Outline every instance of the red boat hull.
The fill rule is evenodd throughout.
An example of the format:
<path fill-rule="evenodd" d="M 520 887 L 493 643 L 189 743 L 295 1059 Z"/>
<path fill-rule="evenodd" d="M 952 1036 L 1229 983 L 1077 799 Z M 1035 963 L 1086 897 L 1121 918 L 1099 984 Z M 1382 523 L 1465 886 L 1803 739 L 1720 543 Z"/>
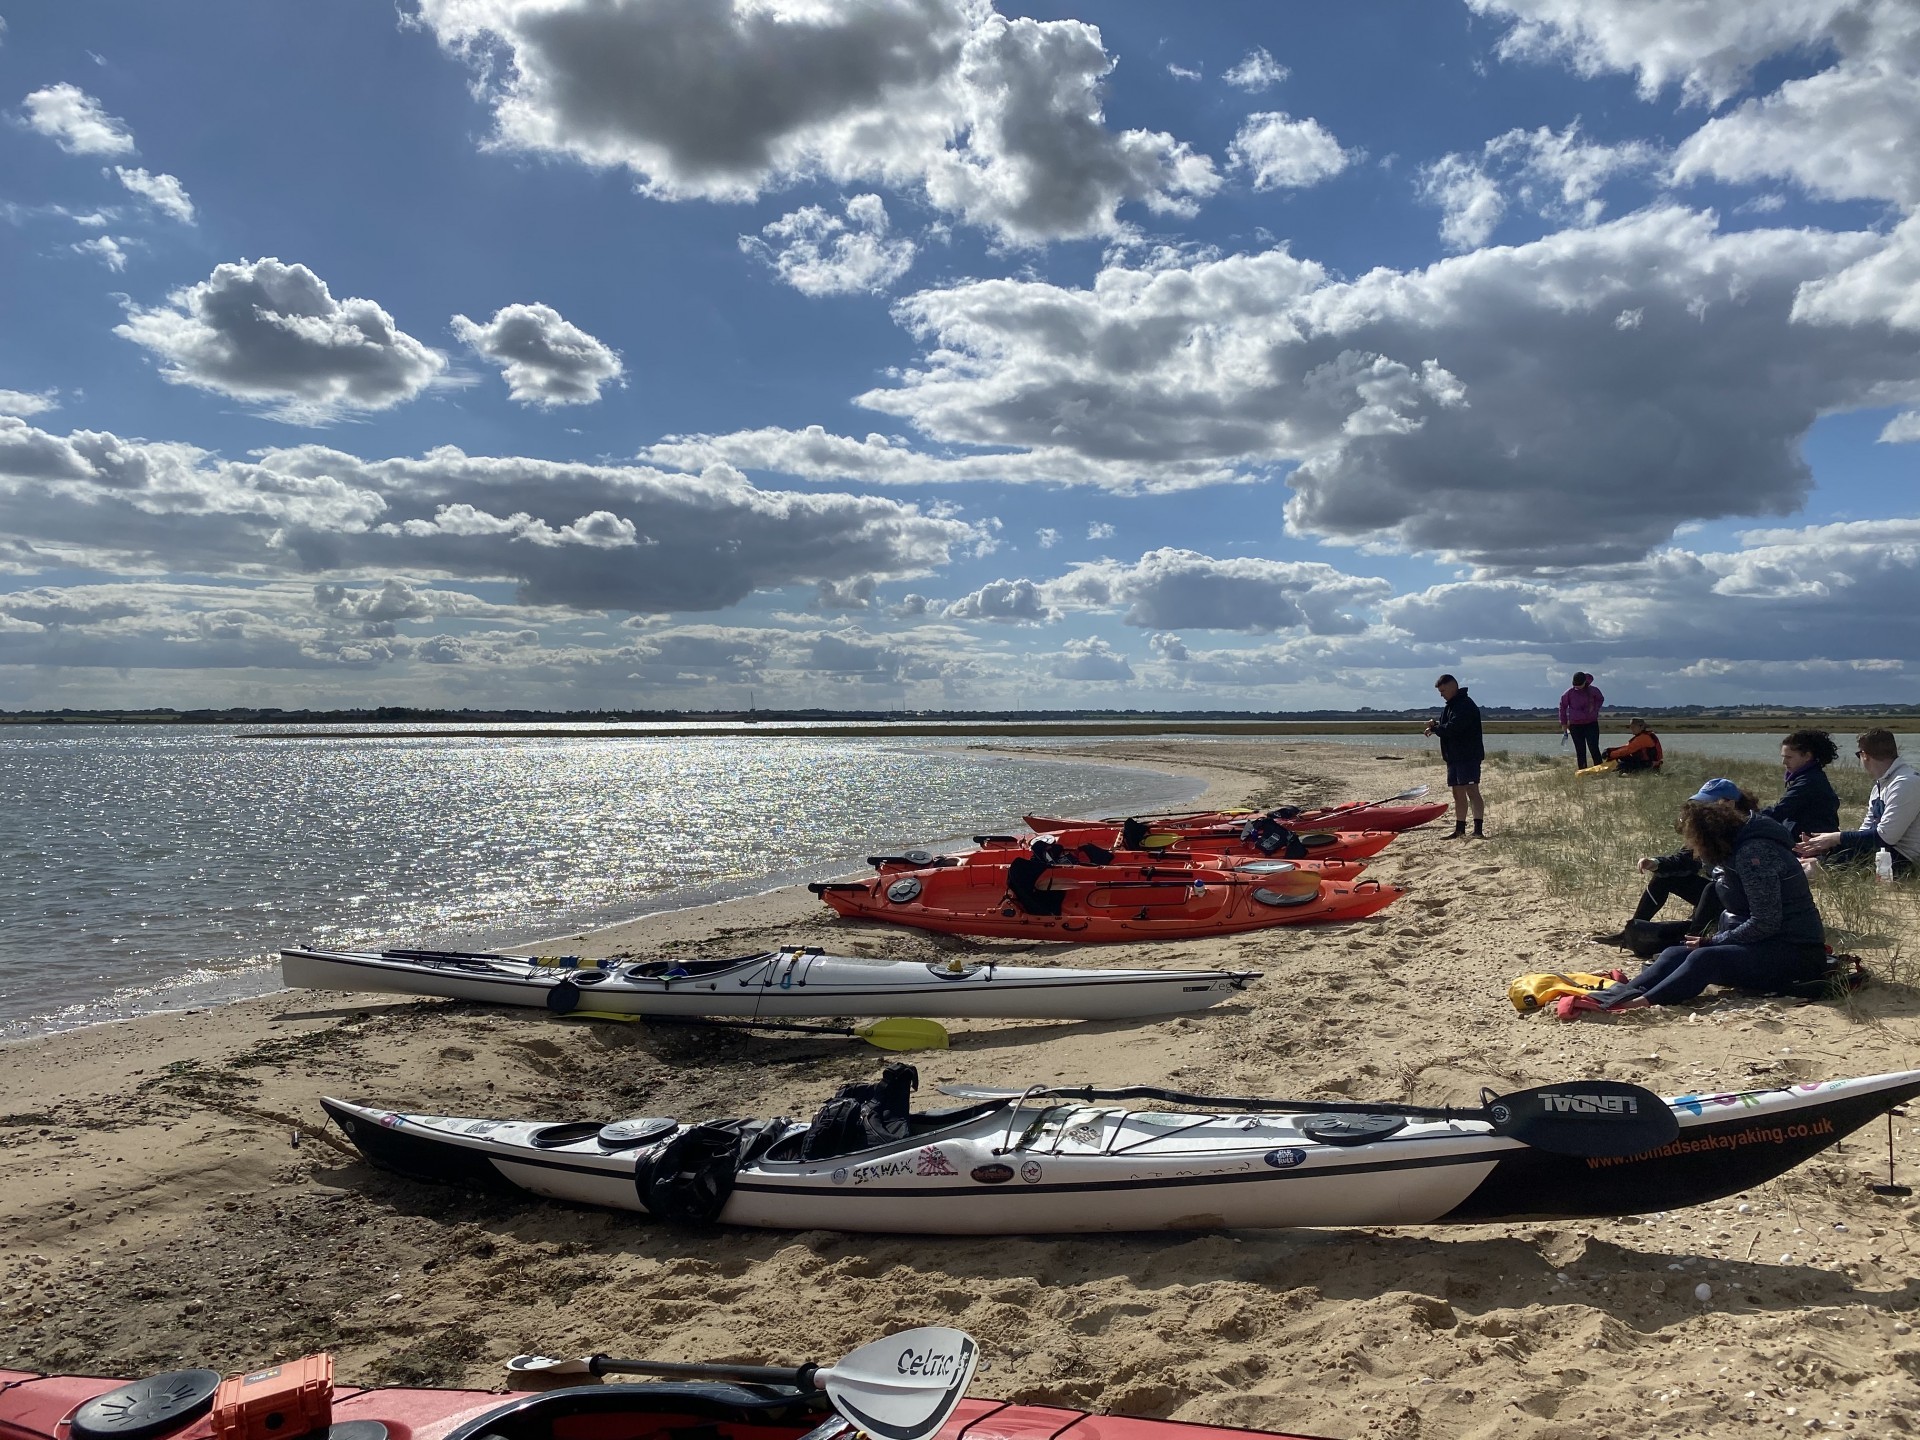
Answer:
<path fill-rule="evenodd" d="M 1115 852 L 1115 867 L 1153 867 L 1163 870 L 1182 863 L 1234 872 L 1247 865 L 1283 865 L 1330 880 L 1354 880 L 1366 869 L 1365 864 L 1354 859 L 1316 857 L 1302 860 L 1266 856 L 1252 849 L 1203 851 L 1183 844 L 1179 850 Z M 952 857 L 938 857 L 933 863 L 894 856 L 868 858 L 883 875 L 927 868 L 943 859 L 965 866 L 1006 867 L 1029 850 L 1031 841 L 991 838 L 984 841 L 979 849 Z M 1059 842 L 1072 847 L 1088 842 L 1078 838 Z M 1092 843 L 1109 848 L 1104 842 L 1095 839 Z"/>
<path fill-rule="evenodd" d="M 1154 834 L 1175 834 L 1178 838 L 1171 847 L 1141 852 L 1118 852 L 1122 858 L 1140 854 L 1171 858 L 1182 853 L 1200 856 L 1210 862 L 1214 856 L 1253 860 L 1285 857 L 1269 856 L 1241 838 L 1241 826 L 1186 831 L 1158 831 Z M 1397 831 L 1342 831 L 1295 831 L 1307 842 L 1310 860 L 1333 861 L 1360 861 L 1379 853 L 1391 843 Z M 1108 823 L 1057 831 L 1047 836 L 1069 847 L 1090 843 L 1113 849 L 1118 840 L 1120 827 Z M 1018 838 L 1008 843 L 1023 849 L 1032 841 Z"/>
<path fill-rule="evenodd" d="M 1061 914 L 1034 914 L 1017 903 L 1007 889 L 1005 868 L 981 865 L 882 873 L 870 882 L 810 885 L 839 915 L 958 935 L 1090 943 L 1209 937 L 1294 924 L 1357 920 L 1387 907 L 1404 891 L 1366 878 L 1352 883 L 1321 880 L 1310 897 L 1278 895 L 1288 876 L 1238 876 L 1233 872 L 1173 864 L 1060 870 Z"/>

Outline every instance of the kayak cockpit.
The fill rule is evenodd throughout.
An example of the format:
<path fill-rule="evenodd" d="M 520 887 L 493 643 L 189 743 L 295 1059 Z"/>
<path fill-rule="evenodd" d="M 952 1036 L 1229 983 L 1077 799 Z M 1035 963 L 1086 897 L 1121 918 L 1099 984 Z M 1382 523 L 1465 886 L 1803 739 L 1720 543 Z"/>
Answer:
<path fill-rule="evenodd" d="M 519 1396 L 450 1430 L 443 1440 L 680 1440 L 695 1434 L 706 1440 L 800 1440 L 804 1435 L 824 1440 L 847 1429 L 847 1422 L 832 1412 L 822 1391 L 804 1393 L 786 1386 L 705 1383 L 592 1385 Z"/>

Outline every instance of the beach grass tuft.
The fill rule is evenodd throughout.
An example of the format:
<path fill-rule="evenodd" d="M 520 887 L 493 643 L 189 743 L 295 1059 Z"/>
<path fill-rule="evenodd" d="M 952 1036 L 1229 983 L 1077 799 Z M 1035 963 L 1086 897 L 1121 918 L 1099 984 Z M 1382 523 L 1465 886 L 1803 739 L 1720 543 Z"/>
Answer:
<path fill-rule="evenodd" d="M 1577 777 L 1571 758 L 1498 752 L 1490 757 L 1493 784 L 1487 786 L 1491 829 L 1514 840 L 1515 859 L 1544 872 L 1572 922 L 1599 931 L 1616 931 L 1631 913 L 1643 884 L 1635 866 L 1641 857 L 1667 854 L 1682 848 L 1674 825 L 1682 803 L 1709 777 L 1730 778 L 1767 805 L 1781 792 L 1781 769 L 1765 762 L 1704 758 L 1671 759 L 1661 773 Z M 1878 983 L 1920 985 L 1920 968 L 1907 943 L 1920 921 L 1920 881 L 1881 882 L 1867 866 L 1819 870 L 1812 885 L 1834 952 L 1860 954 Z M 1837 764 L 1828 773 L 1840 797 L 1842 825 L 1858 823 L 1872 782 L 1860 771 Z M 1686 917 L 1672 905 L 1662 919 Z"/>

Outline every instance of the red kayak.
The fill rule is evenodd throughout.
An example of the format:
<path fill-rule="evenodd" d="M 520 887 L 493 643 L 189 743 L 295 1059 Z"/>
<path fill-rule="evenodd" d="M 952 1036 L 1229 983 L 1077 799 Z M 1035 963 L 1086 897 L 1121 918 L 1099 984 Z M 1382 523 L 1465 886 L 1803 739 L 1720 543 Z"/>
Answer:
<path fill-rule="evenodd" d="M 813 883 L 808 887 L 840 915 L 960 935 L 1102 943 L 1215 936 L 1293 924 L 1357 920 L 1385 908 L 1405 892 L 1371 879 L 1331 881 L 1302 870 L 1256 875 L 1178 862 L 1098 867 L 1052 867 L 1042 880 L 1034 875 L 1022 899 L 1016 861 L 1006 866 L 968 865 L 882 873 L 869 882 Z"/>
<path fill-rule="evenodd" d="M 1296 829 L 1369 830 L 1402 831 L 1423 825 L 1443 816 L 1450 807 L 1446 802 L 1395 804 L 1380 802 L 1350 802 L 1340 806 L 1302 811 L 1293 816 L 1278 816 L 1285 824 Z M 1157 832 L 1186 833 L 1243 825 L 1263 811 L 1233 810 L 1200 813 L 1176 817 L 1143 817 Z M 1034 831 L 1046 833 L 1108 825 L 1114 822 L 1029 815 L 1022 818 Z"/>
<path fill-rule="evenodd" d="M 1243 839 L 1244 824 L 1179 832 L 1151 831 L 1141 843 L 1143 851 L 1157 855 L 1183 852 L 1200 854 L 1210 861 L 1226 856 L 1265 859 L 1289 858 L 1281 851 L 1267 852 L 1254 842 Z M 1292 830 L 1307 852 L 1307 860 L 1358 861 L 1376 855 L 1391 843 L 1397 832 L 1386 830 L 1319 830 Z M 1097 823 L 1054 832 L 1045 837 L 1072 848 L 1089 843 L 1113 849 L 1123 857 L 1142 852 L 1118 849 L 1122 828 L 1109 823 Z M 1006 847 L 1024 848 L 1039 836 L 1019 837 L 976 837 Z"/>
<path fill-rule="evenodd" d="M 515 1394 L 474 1390 L 332 1387 L 289 1402 L 278 1413 L 258 1404 L 236 1427 L 215 1431 L 212 1408 L 217 1371 L 184 1370 L 130 1384 L 118 1379 L 0 1370 L 0 1440 L 216 1440 L 434 1440 L 738 1440 L 855 1440 L 860 1432 L 829 1408 L 825 1394 L 777 1384 L 709 1382 L 590 1385 Z M 1113 1415 L 961 1397 L 930 1440 L 1000 1437 L 1004 1440 L 1314 1440 L 1306 1436 Z M 265 1385 L 310 1360 L 255 1373 Z M 256 1377 L 227 1381 L 229 1389 Z"/>
<path fill-rule="evenodd" d="M 1253 849 L 1201 852 L 1202 847 L 1188 847 L 1183 842 L 1180 849 L 1110 852 L 1112 859 L 1088 864 L 1082 868 L 1153 866 L 1163 870 L 1170 865 L 1194 865 L 1244 874 L 1275 874 L 1290 871 L 1309 872 L 1331 880 L 1356 880 L 1366 867 L 1362 861 L 1342 858 L 1322 858 L 1316 850 L 1314 858 L 1297 859 L 1268 856 Z M 995 866 L 1003 868 L 1029 852 L 1035 837 L 975 837 L 981 848 L 955 855 L 935 855 L 925 851 L 867 857 L 868 863 L 884 874 L 912 870 L 958 866 Z M 1049 837 L 1073 853 L 1086 841 Z M 1104 843 L 1095 838 L 1092 843 L 1106 850 Z"/>

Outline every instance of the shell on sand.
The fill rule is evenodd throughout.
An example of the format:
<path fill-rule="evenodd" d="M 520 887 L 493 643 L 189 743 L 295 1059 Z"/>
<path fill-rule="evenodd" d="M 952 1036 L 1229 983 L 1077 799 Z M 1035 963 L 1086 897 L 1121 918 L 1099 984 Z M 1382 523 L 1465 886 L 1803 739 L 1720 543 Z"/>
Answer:
<path fill-rule="evenodd" d="M 1631 1221 L 1423 1230 L 982 1239 L 669 1231 L 608 1214 L 415 1185 L 366 1169 L 325 1131 L 315 1097 L 329 1090 L 474 1115 L 806 1114 L 840 1083 L 874 1074 L 883 1056 L 851 1041 L 667 1027 L 582 1025 L 443 1002 L 289 993 L 197 1013 L 148 1018 L 7 1047 L 0 1070 L 0 1366 L 129 1375 L 198 1362 L 233 1371 L 330 1347 L 344 1382 L 495 1384 L 516 1350 L 795 1361 L 836 1355 L 891 1327 L 951 1322 L 977 1335 L 987 1361 L 974 1390 L 1020 1400 L 1345 1436 L 1667 1436 L 1763 1423 L 1800 1433 L 1808 1419 L 1889 1434 L 1892 1412 L 1920 1410 L 1920 1344 L 1910 1328 L 1920 1208 L 1867 1191 L 1885 1172 L 1884 1134 L 1874 1129 L 1775 1183 L 1706 1208 Z M 1444 1101 L 1575 1074 L 1631 1080 L 1667 1093 L 1900 1069 L 1920 1059 L 1904 990 L 1870 987 L 1855 1009 L 1737 998 L 1577 1027 L 1515 1016 L 1504 989 L 1521 971 L 1619 962 L 1578 942 L 1612 915 L 1566 914 L 1538 876 L 1515 864 L 1531 828 L 1568 821 L 1508 805 L 1499 769 L 1489 769 L 1490 841 L 1447 842 L 1442 824 L 1399 837 L 1369 869 L 1411 893 L 1373 921 L 1165 945 L 1074 947 L 977 942 L 835 921 L 800 887 L 567 939 L 583 953 L 724 954 L 785 942 L 928 960 L 965 950 L 1082 963 L 1261 968 L 1268 978 L 1229 1006 L 1166 1024 L 960 1023 L 951 1050 L 916 1056 L 926 1082 L 1126 1081 L 1215 1090 Z M 1431 755 L 1377 761 L 1343 746 L 1274 741 L 1099 744 L 1087 758 L 1206 773 L 1209 803 L 1380 795 L 1441 778 Z M 1902 1180 L 1920 1158 L 1900 1120 Z"/>

